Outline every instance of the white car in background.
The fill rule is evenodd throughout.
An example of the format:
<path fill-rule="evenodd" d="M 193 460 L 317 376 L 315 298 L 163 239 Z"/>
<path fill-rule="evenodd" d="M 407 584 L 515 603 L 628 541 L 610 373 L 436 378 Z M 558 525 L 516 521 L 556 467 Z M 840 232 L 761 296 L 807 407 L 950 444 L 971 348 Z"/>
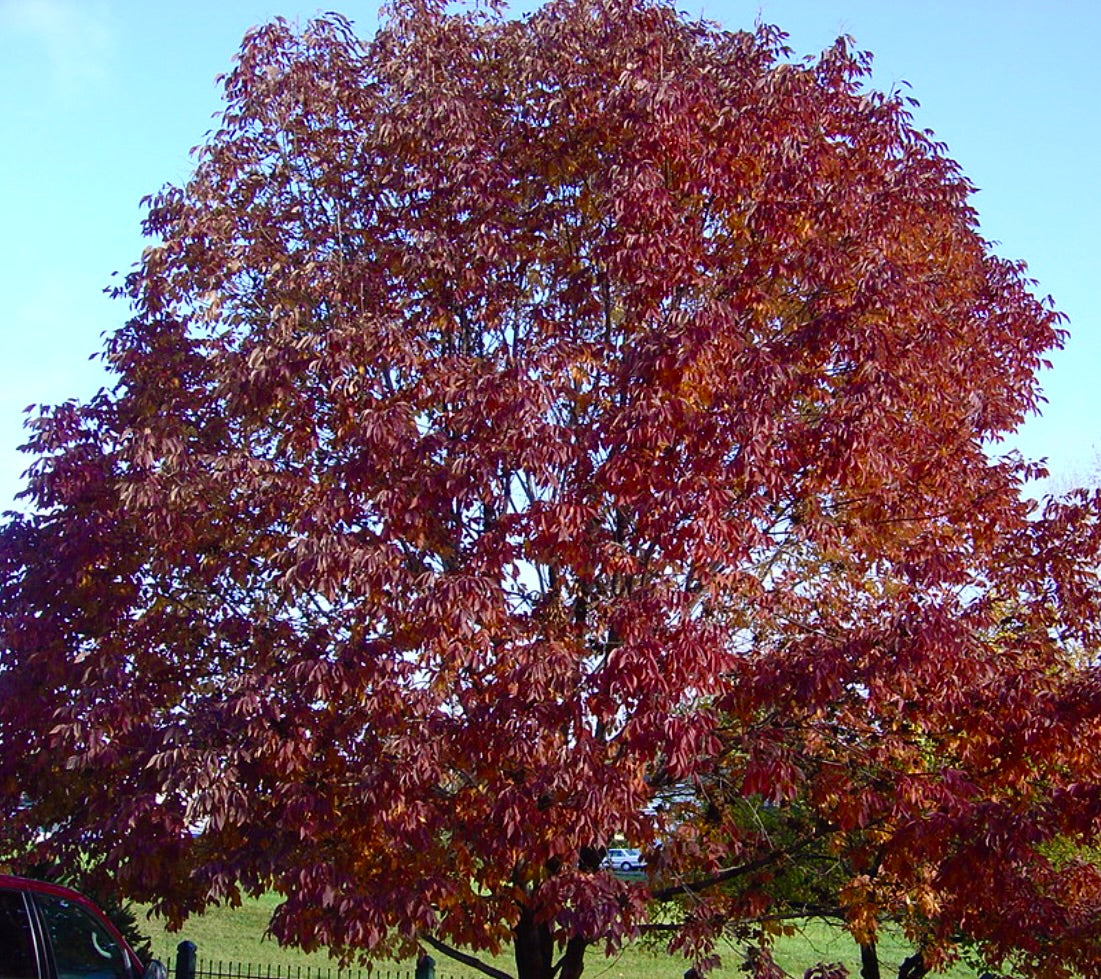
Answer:
<path fill-rule="evenodd" d="M 601 864 L 603 868 L 626 872 L 637 871 L 643 868 L 644 862 L 639 850 L 632 848 L 609 848 Z"/>

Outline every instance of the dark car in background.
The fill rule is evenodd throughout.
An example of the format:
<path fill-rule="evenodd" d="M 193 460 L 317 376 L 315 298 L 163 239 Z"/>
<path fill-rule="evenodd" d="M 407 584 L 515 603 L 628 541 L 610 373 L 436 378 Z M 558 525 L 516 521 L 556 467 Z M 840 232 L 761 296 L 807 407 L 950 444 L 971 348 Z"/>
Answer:
<path fill-rule="evenodd" d="M 164 979 L 164 966 L 154 962 L 147 970 L 117 929 L 91 901 L 67 887 L 0 874 L 0 979 Z"/>

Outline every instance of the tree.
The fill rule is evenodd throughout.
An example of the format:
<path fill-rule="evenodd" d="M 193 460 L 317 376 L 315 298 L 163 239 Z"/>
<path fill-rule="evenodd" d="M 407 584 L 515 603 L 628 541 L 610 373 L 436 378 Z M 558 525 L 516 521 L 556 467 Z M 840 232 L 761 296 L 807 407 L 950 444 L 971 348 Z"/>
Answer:
<path fill-rule="evenodd" d="M 370 42 L 331 15 L 297 33 L 281 20 L 250 33 L 225 84 L 226 110 L 187 184 L 149 199 L 145 230 L 154 241 L 120 290 L 134 316 L 105 346 L 117 386 L 86 403 L 45 408 L 32 422 L 27 516 L 9 515 L 1 535 L 0 786 L 5 851 L 69 861 L 94 852 L 94 872 L 177 921 L 209 904 L 273 889 L 284 897 L 271 923 L 278 939 L 345 957 L 408 954 L 421 943 L 457 956 L 513 947 L 519 979 L 576 979 L 593 944 L 611 950 L 645 928 L 652 896 L 682 909 L 673 943 L 705 971 L 724 927 L 751 928 L 793 908 L 766 878 L 827 838 L 843 870 L 837 905 L 866 946 L 882 913 L 905 920 L 925 970 L 962 934 L 1002 957 L 1026 915 L 1050 962 L 1094 963 L 1099 884 L 1086 868 L 1045 858 L 1043 841 L 1091 839 L 1100 808 L 1096 762 L 1076 739 L 1097 734 L 1088 656 L 1096 647 L 1097 501 L 1083 497 L 1033 521 L 1020 489 L 1034 468 L 987 452 L 1038 405 L 1037 370 L 1062 337 L 1058 314 L 979 235 L 968 182 L 938 143 L 913 127 L 903 98 L 866 90 L 868 60 L 842 39 L 815 61 L 788 64 L 780 32 L 729 33 L 648 0 L 563 0 L 518 21 L 421 2 L 397 6 Z M 603 850 L 617 835 L 651 850 L 652 879 L 630 883 L 598 868 Z M 750 799 L 799 817 L 776 839 L 737 818 Z M 986 884 L 1031 880 L 1042 906 L 1002 908 Z"/>

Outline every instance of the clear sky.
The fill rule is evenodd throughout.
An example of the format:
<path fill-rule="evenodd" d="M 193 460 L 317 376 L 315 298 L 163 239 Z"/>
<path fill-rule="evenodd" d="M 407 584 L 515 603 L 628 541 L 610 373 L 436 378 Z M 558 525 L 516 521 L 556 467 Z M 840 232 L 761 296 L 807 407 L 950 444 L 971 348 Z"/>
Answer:
<path fill-rule="evenodd" d="M 0 285 L 6 308 L 0 327 L 0 508 L 10 504 L 28 460 L 18 453 L 25 405 L 87 397 L 108 380 L 88 358 L 127 316 L 126 307 L 102 295 L 114 271 L 126 272 L 142 252 L 139 199 L 167 182 L 182 183 L 190 171 L 189 148 L 201 142 L 221 104 L 214 76 L 228 68 L 247 28 L 278 15 L 303 21 L 322 9 L 340 9 L 366 34 L 375 30 L 377 5 L 359 0 L 314 4 L 282 0 L 0 0 L 0 90 L 5 94 L 0 125 Z M 1088 0 L 694 0 L 680 6 L 733 28 L 749 28 L 759 18 L 784 28 L 797 55 L 816 53 L 843 32 L 875 55 L 875 87 L 911 84 L 920 126 L 933 129 L 975 184 L 982 231 L 1004 257 L 1026 259 L 1042 295 L 1051 294 L 1070 320 L 1071 339 L 1043 380 L 1049 402 L 1042 417 L 1028 422 L 1016 441 L 1028 457 L 1047 457 L 1055 477 L 1068 480 L 1092 467 L 1101 419 L 1101 250 L 1097 242 L 1101 227 L 1101 2 Z"/>

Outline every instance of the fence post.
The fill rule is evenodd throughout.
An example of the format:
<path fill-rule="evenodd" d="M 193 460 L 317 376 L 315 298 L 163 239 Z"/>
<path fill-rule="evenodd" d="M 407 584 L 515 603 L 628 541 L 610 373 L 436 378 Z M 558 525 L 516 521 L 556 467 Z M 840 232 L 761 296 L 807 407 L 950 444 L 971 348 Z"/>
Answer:
<path fill-rule="evenodd" d="M 182 941 L 178 944 L 177 951 L 174 979 L 195 979 L 197 946 L 191 941 Z"/>
<path fill-rule="evenodd" d="M 435 960 L 427 954 L 418 956 L 415 973 L 415 979 L 435 979 Z"/>

